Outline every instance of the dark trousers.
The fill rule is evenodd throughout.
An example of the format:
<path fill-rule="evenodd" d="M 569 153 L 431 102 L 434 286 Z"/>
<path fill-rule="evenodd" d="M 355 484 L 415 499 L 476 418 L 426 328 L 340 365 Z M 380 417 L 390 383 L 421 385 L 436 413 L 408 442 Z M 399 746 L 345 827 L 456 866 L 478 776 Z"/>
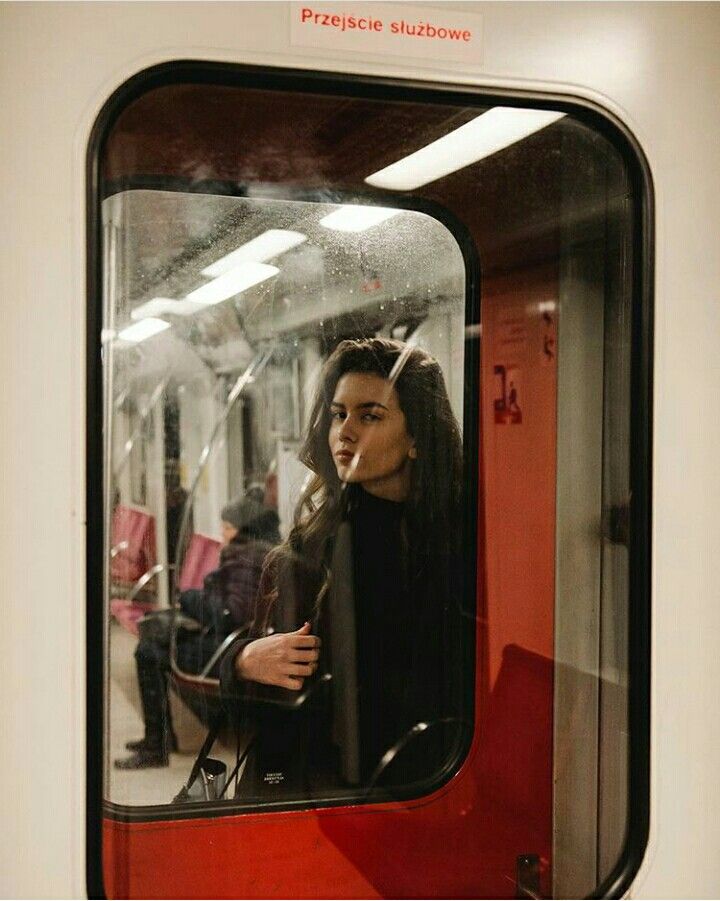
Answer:
<path fill-rule="evenodd" d="M 174 739 L 168 692 L 168 679 L 170 671 L 170 651 L 167 643 L 156 639 L 140 638 L 135 651 L 135 656 L 145 729 L 145 739 L 149 747 L 165 755 L 169 753 Z M 183 671 L 196 675 L 200 673 L 218 645 L 218 641 L 213 632 L 205 635 L 179 633 L 177 640 L 177 665 Z"/>

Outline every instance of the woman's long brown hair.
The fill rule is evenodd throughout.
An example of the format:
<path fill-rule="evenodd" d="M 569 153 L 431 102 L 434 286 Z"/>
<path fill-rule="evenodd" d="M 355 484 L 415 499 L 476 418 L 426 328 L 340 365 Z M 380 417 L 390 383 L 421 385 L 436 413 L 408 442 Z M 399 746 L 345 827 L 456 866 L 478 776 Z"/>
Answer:
<path fill-rule="evenodd" d="M 408 432 L 414 439 L 417 457 L 412 464 L 409 493 L 405 505 L 405 533 L 407 544 L 407 570 L 412 584 L 423 587 L 422 595 L 446 594 L 448 575 L 461 552 L 462 534 L 461 500 L 462 488 L 462 445 L 459 429 L 451 407 L 441 368 L 431 355 L 416 346 L 384 338 L 342 341 L 324 364 L 310 414 L 308 431 L 298 458 L 315 474 L 297 504 L 294 525 L 286 542 L 269 554 L 265 565 L 276 572 L 284 556 L 300 554 L 307 565 L 326 575 L 321 580 L 321 596 L 327 588 L 327 569 L 332 540 L 339 524 L 351 509 L 359 486 L 343 484 L 339 479 L 329 446 L 330 408 L 339 379 L 347 373 L 371 373 L 389 380 L 396 389 Z M 309 600 L 312 607 L 316 606 L 318 599 Z"/>

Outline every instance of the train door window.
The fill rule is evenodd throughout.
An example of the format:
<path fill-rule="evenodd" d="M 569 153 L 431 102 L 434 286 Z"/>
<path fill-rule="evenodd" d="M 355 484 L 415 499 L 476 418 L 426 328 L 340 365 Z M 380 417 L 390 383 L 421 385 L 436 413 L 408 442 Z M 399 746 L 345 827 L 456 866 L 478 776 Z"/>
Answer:
<path fill-rule="evenodd" d="M 104 671 L 103 693 L 95 698 L 98 807 L 104 822 L 103 880 L 109 897 L 152 895 L 158 888 L 188 897 L 219 893 L 321 896 L 340 881 L 356 896 L 580 897 L 615 877 L 643 844 L 646 777 L 649 366 L 648 189 L 641 159 L 628 135 L 595 111 L 563 100 L 496 98 L 474 93 L 186 64 L 145 73 L 112 101 L 99 121 L 91 153 L 91 386 L 90 419 L 105 436 L 89 471 L 104 475 L 103 498 L 90 500 L 90 562 L 91 680 Z M 227 860 L 251 845 L 266 863 L 244 858 L 243 873 L 201 874 L 180 850 L 202 836 Z"/>
<path fill-rule="evenodd" d="M 130 470 L 158 502 L 144 513 L 156 536 L 155 555 L 144 560 L 145 570 L 125 597 L 110 581 L 110 658 L 107 706 L 107 794 L 111 802 L 135 807 L 169 803 L 182 785 L 222 700 L 215 654 L 234 632 L 246 629 L 254 616 L 264 557 L 313 517 L 294 515 L 313 465 L 306 443 L 322 413 L 324 466 L 348 523 L 365 529 L 365 515 L 394 532 L 393 514 L 406 506 L 382 488 L 386 448 L 379 444 L 380 487 L 372 494 L 378 463 L 370 463 L 369 478 L 340 480 L 328 439 L 333 424 L 346 414 L 352 423 L 338 441 L 353 449 L 364 429 L 387 427 L 393 414 L 404 419 L 417 445 L 402 468 L 403 478 L 416 453 L 437 472 L 461 461 L 466 269 L 459 244 L 447 228 L 427 214 L 401 209 L 385 211 L 387 226 L 350 233 L 331 227 L 332 216 L 373 214 L 375 207 L 155 190 L 127 190 L 108 198 L 102 207 L 112 257 L 124 263 L 110 274 L 107 373 L 116 394 L 136 400 L 136 435 L 146 434 L 148 447 L 143 471 Z M 274 799 L 288 801 L 371 793 L 379 779 L 396 787 L 433 779 L 453 762 L 463 733 L 461 687 L 452 685 L 447 709 L 422 685 L 425 700 L 415 697 L 402 730 L 390 719 L 377 736 L 366 705 L 333 695 L 348 721 L 341 728 L 369 733 L 348 738 L 346 767 L 356 768 L 341 786 L 334 770 L 318 772 L 318 786 L 291 785 L 288 771 Z M 419 644 L 393 648 L 392 655 L 406 654 L 403 679 L 419 654 L 434 683 L 446 682 L 425 631 L 461 630 L 462 583 L 453 609 L 440 599 L 438 622 L 420 623 L 422 595 L 415 579 L 400 594 L 392 580 L 396 547 L 365 589 L 397 604 L 395 627 L 407 628 L 414 618 Z M 193 300 L 225 276 L 204 273 L 254 242 L 277 242 L 262 260 L 238 265 L 263 277 L 219 300 Z M 353 398 L 360 405 L 376 400 L 376 408 L 336 411 L 329 405 L 345 395 L 324 398 L 322 409 L 314 409 L 329 363 L 344 353 L 353 364 L 334 392 L 348 391 L 354 378 L 371 379 L 368 397 Z M 236 723 L 228 724 L 217 742 L 217 754 L 230 774 L 236 746 L 227 740 L 233 729 L 247 742 L 254 722 L 241 699 Z M 343 663 L 339 649 L 326 681 L 344 664 L 366 695 L 376 690 L 358 648 Z M 363 531 L 333 567 L 361 572 L 359 556 L 383 551 Z M 458 467 L 454 491 L 433 514 L 461 530 L 461 474 Z M 443 746 L 433 767 L 409 779 L 410 743 L 427 752 L 433 742 Z M 110 495 L 120 503 L 125 445 L 110 459 Z M 228 797 L 249 804 L 255 796 L 245 767 Z M 178 421 L 172 448 L 150 424 L 166 420 L 173 409 Z M 459 541 L 455 563 L 436 537 L 433 543 L 434 567 L 461 566 Z M 354 612 L 358 644 L 366 640 L 364 623 L 382 617 L 381 607 L 372 613 Z M 315 631 L 327 631 L 326 641 L 350 644 L 347 635 L 335 636 L 321 613 L 315 617 Z M 179 452 L 186 478 L 170 488 L 167 475 Z M 216 545 L 228 524 L 239 532 L 226 549 Z M 311 616 L 322 581 L 296 617 Z M 236 415 L 246 398 L 254 401 L 251 421 Z M 425 719 L 434 738 L 410 734 Z M 247 460 L 242 429 L 249 428 L 253 456 Z M 418 502 L 433 503 L 428 488 L 418 486 Z M 163 602 L 155 590 L 162 578 L 171 595 Z M 447 416 L 447 435 L 436 434 L 439 414 Z M 322 493 L 311 492 L 307 502 L 322 507 Z M 319 678 L 312 692 L 327 695 L 327 685 Z M 389 661 L 380 682 L 396 678 Z M 146 744 L 122 755 L 133 738 Z M 382 391 L 408 404 L 403 412 Z M 105 429 L 111 441 L 115 416 L 110 417 Z M 391 650 L 378 643 L 374 653 L 388 656 Z M 310 715 L 288 711 L 288 722 Z M 462 654 L 461 637 L 448 653 Z M 195 560 L 201 546 L 215 551 Z M 327 609 L 340 601 L 329 591 Z M 453 704 L 458 724 L 447 723 Z M 191 234 L 198 252 L 186 250 Z M 438 458 L 431 457 L 432 442 L 438 442 Z M 415 385 L 435 372 L 437 380 Z M 302 706 L 321 704 L 311 696 Z M 321 559 L 317 574 L 331 562 Z"/>

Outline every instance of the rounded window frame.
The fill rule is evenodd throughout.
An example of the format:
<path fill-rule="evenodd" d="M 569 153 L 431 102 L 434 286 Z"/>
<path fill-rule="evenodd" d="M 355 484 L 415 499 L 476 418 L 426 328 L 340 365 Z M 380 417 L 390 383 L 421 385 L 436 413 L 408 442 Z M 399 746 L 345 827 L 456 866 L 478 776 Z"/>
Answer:
<path fill-rule="evenodd" d="M 630 511 L 628 678 L 629 740 L 628 826 L 622 853 L 612 872 L 588 897 L 622 897 L 641 866 L 649 835 L 650 677 L 652 438 L 652 393 L 654 278 L 654 188 L 648 160 L 631 130 L 613 113 L 600 104 L 578 95 L 480 86 L 231 63 L 177 60 L 145 68 L 121 84 L 105 102 L 92 128 L 86 155 L 86 376 L 87 556 L 86 560 L 87 638 L 87 827 L 86 836 L 88 888 L 102 886 L 101 837 L 104 806 L 102 781 L 104 636 L 103 612 L 90 602 L 103 582 L 103 539 L 104 525 L 102 489 L 104 468 L 102 435 L 103 391 L 101 350 L 102 310 L 102 269 L 100 207 L 102 198 L 99 163 L 105 141 L 124 108 L 151 90 L 173 84 L 188 83 L 331 95 L 342 94 L 361 98 L 485 106 L 494 104 L 563 111 L 601 134 L 618 150 L 626 166 L 633 194 L 633 251 L 632 304 L 630 480 L 633 489 Z M 176 820 L 207 816 L 211 809 L 204 803 L 195 811 L 173 816 L 167 806 L 159 816 L 118 817 L 125 820 Z M 418 205 L 406 208 L 439 216 Z M 230 816 L 238 812 L 230 805 L 221 812 Z M 336 806 L 331 800 L 310 806 Z M 397 207 L 400 198 L 387 192 Z"/>

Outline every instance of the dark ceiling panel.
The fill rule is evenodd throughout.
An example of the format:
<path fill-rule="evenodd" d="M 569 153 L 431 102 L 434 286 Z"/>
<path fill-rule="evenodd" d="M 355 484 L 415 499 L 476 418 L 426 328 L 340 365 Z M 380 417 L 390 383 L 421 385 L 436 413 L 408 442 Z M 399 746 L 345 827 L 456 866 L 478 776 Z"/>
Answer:
<path fill-rule="evenodd" d="M 365 177 L 428 144 L 481 114 L 483 107 L 466 107 L 199 84 L 161 86 L 144 94 L 121 113 L 107 140 L 103 171 L 108 184 L 121 184 L 136 178 L 177 177 L 199 182 L 229 182 L 243 190 L 257 186 L 318 191 L 321 198 L 333 200 L 333 193 L 365 196 L 384 205 L 392 205 L 393 192 L 380 192 L 365 185 Z M 473 234 L 485 271 L 535 263 L 556 253 L 561 204 L 564 219 L 591 217 L 596 202 L 605 202 L 608 145 L 596 154 L 592 144 L 603 140 L 569 117 L 492 156 L 416 190 L 412 196 L 443 206 Z M 598 185 L 602 198 L 588 192 L 580 185 Z"/>

